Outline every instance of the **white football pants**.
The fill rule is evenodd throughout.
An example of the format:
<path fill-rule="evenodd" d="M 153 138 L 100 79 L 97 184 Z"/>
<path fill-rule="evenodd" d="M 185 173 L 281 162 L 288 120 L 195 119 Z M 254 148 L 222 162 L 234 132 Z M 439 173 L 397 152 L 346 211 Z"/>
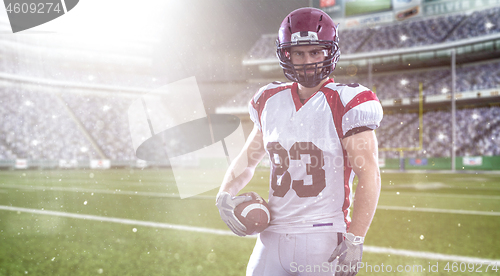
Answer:
<path fill-rule="evenodd" d="M 340 242 L 342 238 L 342 233 L 321 233 L 299 234 L 281 234 L 265 231 L 258 235 L 257 241 L 247 267 L 246 276 L 258 276 L 321 275 L 334 275 L 335 271 L 336 260 L 331 263 L 327 261 L 336 247 Z"/>

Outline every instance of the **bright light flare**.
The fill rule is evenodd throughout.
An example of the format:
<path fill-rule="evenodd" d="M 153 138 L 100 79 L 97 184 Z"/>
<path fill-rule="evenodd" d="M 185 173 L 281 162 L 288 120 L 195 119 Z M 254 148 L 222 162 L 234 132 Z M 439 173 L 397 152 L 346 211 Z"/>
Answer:
<path fill-rule="evenodd" d="M 83 36 L 96 39 L 103 38 L 107 40 L 114 39 L 122 39 L 131 40 L 157 37 L 163 28 L 165 21 L 165 17 L 168 11 L 167 4 L 172 5 L 171 1 L 157 0 L 144 0 L 139 2 L 135 1 L 109 0 L 104 1 L 94 0 L 87 0 L 85 1 L 79 1 L 78 5 L 65 15 L 34 28 L 33 31 L 46 31 L 74 35 L 79 37 Z"/>

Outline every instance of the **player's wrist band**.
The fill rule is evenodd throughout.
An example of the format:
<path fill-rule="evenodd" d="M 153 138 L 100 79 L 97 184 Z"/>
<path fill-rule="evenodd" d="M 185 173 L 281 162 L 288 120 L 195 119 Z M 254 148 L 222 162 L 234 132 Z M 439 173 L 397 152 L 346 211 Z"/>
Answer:
<path fill-rule="evenodd" d="M 352 244 L 356 245 L 364 243 L 364 237 L 358 236 L 353 235 L 355 234 L 349 233 L 345 233 L 344 235 L 345 239 L 349 240 Z"/>

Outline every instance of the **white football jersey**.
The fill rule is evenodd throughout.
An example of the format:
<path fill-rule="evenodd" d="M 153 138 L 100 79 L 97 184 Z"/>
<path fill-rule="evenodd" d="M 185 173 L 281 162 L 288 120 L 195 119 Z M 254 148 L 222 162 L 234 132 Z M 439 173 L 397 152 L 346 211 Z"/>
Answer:
<path fill-rule="evenodd" d="M 271 222 L 267 230 L 279 233 L 330 232 L 346 232 L 350 221 L 349 209 L 352 199 L 351 189 L 354 173 L 348 161 L 346 151 L 342 148 L 341 140 L 348 131 L 360 127 L 377 128 L 382 120 L 383 112 L 379 101 L 374 93 L 367 88 L 357 84 L 339 84 L 330 79 L 302 105 L 299 98 L 297 83 L 271 83 L 261 88 L 250 101 L 249 107 L 250 117 L 263 133 L 263 141 L 270 160 L 271 167 L 269 201 L 271 212 Z"/>

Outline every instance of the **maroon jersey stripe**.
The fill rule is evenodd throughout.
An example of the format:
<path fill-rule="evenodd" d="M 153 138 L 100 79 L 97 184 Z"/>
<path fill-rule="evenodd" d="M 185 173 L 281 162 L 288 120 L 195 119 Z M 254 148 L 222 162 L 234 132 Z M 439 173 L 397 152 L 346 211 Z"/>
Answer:
<path fill-rule="evenodd" d="M 292 99 L 294 103 L 297 112 L 302 106 L 303 106 L 303 104 L 300 99 L 298 92 L 298 85 L 297 83 L 293 83 L 291 90 Z M 305 102 L 304 103 L 305 105 Z"/>
<path fill-rule="evenodd" d="M 251 103 L 253 107 L 258 113 L 259 124 L 260 124 L 262 128 L 261 117 L 261 115 L 267 101 L 270 98 L 281 91 L 288 89 L 292 87 L 291 85 L 285 85 L 287 86 L 282 86 L 267 90 L 264 91 L 257 100 L 257 102 L 255 102 L 255 96 L 252 98 Z"/>
<path fill-rule="evenodd" d="M 376 95 L 372 91 L 368 90 L 366 91 L 364 91 L 355 96 L 352 100 L 347 103 L 345 107 L 345 112 L 344 114 L 348 112 L 348 111 L 362 103 L 373 100 L 378 101 L 380 101 L 379 100 Z"/>
<path fill-rule="evenodd" d="M 335 127 L 340 141 L 343 137 L 342 122 L 342 118 L 345 113 L 345 108 L 342 103 L 338 91 L 325 87 L 322 90 L 326 98 L 331 110 Z M 344 179 L 343 183 L 344 187 L 344 202 L 342 208 L 344 215 L 344 220 L 348 231 L 350 223 L 347 217 L 348 213 L 348 209 L 350 205 L 350 192 L 349 180 L 352 170 L 348 160 L 346 151 L 343 148 L 344 170 Z"/>

